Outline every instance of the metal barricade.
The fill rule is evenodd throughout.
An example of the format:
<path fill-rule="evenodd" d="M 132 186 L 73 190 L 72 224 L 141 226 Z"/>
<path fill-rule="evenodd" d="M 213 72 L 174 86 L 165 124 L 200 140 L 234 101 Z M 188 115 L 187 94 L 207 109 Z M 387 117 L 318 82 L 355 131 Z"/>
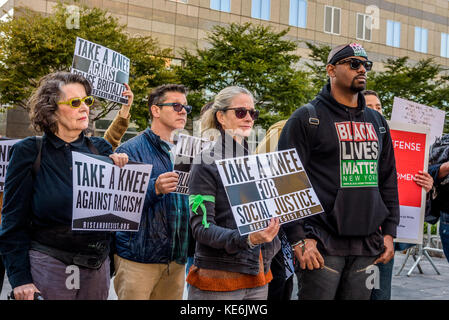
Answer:
<path fill-rule="evenodd" d="M 405 266 L 410 255 L 412 255 L 415 262 L 407 273 L 407 276 L 410 276 L 414 269 L 417 268 L 422 275 L 423 273 L 420 263 L 424 256 L 428 260 L 438 275 L 440 275 L 439 271 L 428 252 L 434 252 L 443 253 L 443 250 L 439 248 L 441 241 L 439 233 L 439 220 L 436 227 L 436 235 L 431 235 L 431 225 L 427 223 L 427 228 L 426 232 L 427 234 L 427 238 L 424 244 L 419 244 L 408 249 L 406 255 L 405 259 L 398 272 L 395 276 L 399 276 Z"/>

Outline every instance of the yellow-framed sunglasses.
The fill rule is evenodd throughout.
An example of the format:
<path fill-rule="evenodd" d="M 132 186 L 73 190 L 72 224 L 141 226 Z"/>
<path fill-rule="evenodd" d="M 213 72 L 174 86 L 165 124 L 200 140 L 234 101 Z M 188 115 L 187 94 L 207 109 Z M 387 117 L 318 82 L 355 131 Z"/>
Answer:
<path fill-rule="evenodd" d="M 73 108 L 79 108 L 83 101 L 88 107 L 92 106 L 95 100 L 94 97 L 90 96 L 87 96 L 83 98 L 75 98 L 71 99 L 68 101 L 61 101 L 57 103 L 60 104 L 65 104 L 69 105 Z"/>

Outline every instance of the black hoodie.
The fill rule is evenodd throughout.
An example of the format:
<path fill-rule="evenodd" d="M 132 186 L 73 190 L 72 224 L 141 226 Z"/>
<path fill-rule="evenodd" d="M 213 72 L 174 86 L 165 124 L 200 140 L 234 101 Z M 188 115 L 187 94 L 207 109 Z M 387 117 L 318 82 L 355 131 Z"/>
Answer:
<path fill-rule="evenodd" d="M 352 108 L 339 104 L 331 95 L 329 82 L 312 102 L 320 122 L 318 128 L 309 123 L 309 114 L 306 108 L 298 108 L 288 120 L 282 131 L 278 146 L 279 150 L 296 148 L 315 191 L 325 211 L 324 213 L 283 225 L 291 244 L 303 238 L 313 238 L 317 240 L 318 249 L 324 254 L 341 256 L 352 255 L 375 256 L 383 251 L 383 235 L 389 234 L 395 237 L 399 218 L 399 209 L 396 166 L 389 128 L 385 118 L 374 110 L 367 108 L 363 95 L 358 93 L 358 108 Z"/>

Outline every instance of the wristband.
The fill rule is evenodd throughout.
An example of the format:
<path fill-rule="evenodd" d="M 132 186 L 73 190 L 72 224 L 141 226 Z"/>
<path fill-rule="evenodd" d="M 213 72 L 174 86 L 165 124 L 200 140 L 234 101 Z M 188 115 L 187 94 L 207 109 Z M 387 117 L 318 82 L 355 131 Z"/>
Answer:
<path fill-rule="evenodd" d="M 247 243 L 250 249 L 254 249 L 257 245 L 253 244 L 250 239 L 250 237 L 248 234 Z"/>
<path fill-rule="evenodd" d="M 306 240 L 302 239 L 303 240 L 300 240 L 292 245 L 292 249 L 293 249 L 297 246 L 298 246 L 299 244 L 300 248 L 302 248 L 302 252 L 303 254 L 305 250 Z"/>

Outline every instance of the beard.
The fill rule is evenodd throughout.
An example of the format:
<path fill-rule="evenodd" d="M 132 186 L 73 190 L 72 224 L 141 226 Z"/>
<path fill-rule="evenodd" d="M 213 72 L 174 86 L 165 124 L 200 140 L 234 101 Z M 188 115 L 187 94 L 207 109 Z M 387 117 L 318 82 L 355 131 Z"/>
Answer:
<path fill-rule="evenodd" d="M 366 82 L 362 84 L 356 85 L 356 79 L 354 78 L 351 84 L 350 89 L 352 92 L 357 93 L 365 90 L 366 88 Z"/>

